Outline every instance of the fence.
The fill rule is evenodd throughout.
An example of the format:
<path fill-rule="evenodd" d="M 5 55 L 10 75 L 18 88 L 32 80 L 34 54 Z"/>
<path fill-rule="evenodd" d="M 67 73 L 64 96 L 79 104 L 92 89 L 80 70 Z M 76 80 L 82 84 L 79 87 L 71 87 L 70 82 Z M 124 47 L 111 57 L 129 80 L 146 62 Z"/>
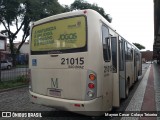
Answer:
<path fill-rule="evenodd" d="M 11 69 L 0 69 L 0 80 L 1 82 L 5 81 L 18 80 L 22 80 L 26 81 L 28 77 L 28 72 L 29 68 L 28 70 L 28 65 L 16 65 L 16 67 L 12 67 Z"/>

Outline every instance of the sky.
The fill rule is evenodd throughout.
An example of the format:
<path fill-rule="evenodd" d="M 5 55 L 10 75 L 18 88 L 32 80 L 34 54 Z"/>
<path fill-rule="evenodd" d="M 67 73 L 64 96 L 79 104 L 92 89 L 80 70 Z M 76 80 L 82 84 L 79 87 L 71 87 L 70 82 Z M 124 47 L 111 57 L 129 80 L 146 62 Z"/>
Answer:
<path fill-rule="evenodd" d="M 112 18 L 112 23 L 109 24 L 122 36 L 128 41 L 132 43 L 139 43 L 147 48 L 142 51 L 147 50 L 153 51 L 154 30 L 154 19 L 153 12 L 153 0 L 84 0 L 87 2 L 92 4 L 95 3 L 100 7 L 102 7 L 105 11 L 106 14 L 110 14 Z M 69 5 L 73 3 L 75 1 L 73 0 L 58 0 L 58 2 L 62 5 Z"/>
<path fill-rule="evenodd" d="M 111 26 L 122 36 L 128 41 L 131 43 L 139 43 L 147 48 L 142 51 L 148 50 L 152 51 L 153 50 L 154 32 L 154 27 L 153 4 L 153 0 L 84 0 L 87 2 L 92 4 L 94 3 L 96 4 L 104 9 L 106 14 L 110 14 L 112 18 L 112 23 L 110 23 L 110 27 Z M 62 5 L 69 5 L 73 3 L 75 1 L 73 0 L 58 0 L 58 2 Z M 22 30 L 18 35 L 17 40 L 14 41 L 18 41 L 22 39 Z M 0 26 L 0 30 L 4 29 L 2 28 L 4 27 Z M 15 30 L 14 26 L 11 30 Z"/>

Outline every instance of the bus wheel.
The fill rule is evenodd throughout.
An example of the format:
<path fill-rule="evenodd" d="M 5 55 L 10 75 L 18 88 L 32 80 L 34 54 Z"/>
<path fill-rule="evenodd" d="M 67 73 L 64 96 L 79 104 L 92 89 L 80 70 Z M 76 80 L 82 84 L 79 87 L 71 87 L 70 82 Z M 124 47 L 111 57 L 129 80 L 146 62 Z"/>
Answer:
<path fill-rule="evenodd" d="M 128 84 L 126 87 L 126 98 L 128 98 L 129 91 L 128 88 Z"/>
<path fill-rule="evenodd" d="M 138 80 L 139 72 L 138 70 L 138 75 L 136 75 L 136 83 Z"/>
<path fill-rule="evenodd" d="M 138 81 L 138 76 L 136 74 L 135 83 Z"/>

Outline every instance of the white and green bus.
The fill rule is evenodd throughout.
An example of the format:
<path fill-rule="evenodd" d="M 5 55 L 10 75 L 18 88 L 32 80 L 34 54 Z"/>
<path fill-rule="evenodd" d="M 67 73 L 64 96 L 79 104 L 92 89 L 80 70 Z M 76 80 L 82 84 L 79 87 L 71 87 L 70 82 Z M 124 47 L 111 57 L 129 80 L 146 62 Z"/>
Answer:
<path fill-rule="evenodd" d="M 113 107 L 120 107 L 120 100 L 127 97 L 129 93 L 129 89 L 141 74 L 141 55 L 140 51 L 121 36 L 112 28 L 110 26 L 106 19 L 101 16 L 100 14 L 93 10 L 88 9 L 86 10 L 82 10 L 64 13 L 48 17 L 35 22 L 31 25 L 29 66 L 30 70 L 30 90 L 29 88 L 31 102 L 53 107 L 58 109 L 65 110 L 88 115 L 100 115 L 107 111 L 111 111 Z M 83 112 L 86 111 L 101 111 L 96 114 L 93 112 Z"/>

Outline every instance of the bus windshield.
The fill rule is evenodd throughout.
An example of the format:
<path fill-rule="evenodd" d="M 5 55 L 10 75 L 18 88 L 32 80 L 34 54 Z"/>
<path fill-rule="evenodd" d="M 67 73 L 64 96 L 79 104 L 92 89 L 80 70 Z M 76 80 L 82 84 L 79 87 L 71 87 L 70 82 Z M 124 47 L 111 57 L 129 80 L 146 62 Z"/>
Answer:
<path fill-rule="evenodd" d="M 31 36 L 31 54 L 47 54 L 51 53 L 52 54 L 59 53 L 78 52 L 86 51 L 87 47 L 86 46 L 87 33 L 86 20 L 85 16 L 75 16 L 77 17 L 72 17 L 60 19 L 42 23 L 42 24 L 37 25 L 33 26 Z"/>

